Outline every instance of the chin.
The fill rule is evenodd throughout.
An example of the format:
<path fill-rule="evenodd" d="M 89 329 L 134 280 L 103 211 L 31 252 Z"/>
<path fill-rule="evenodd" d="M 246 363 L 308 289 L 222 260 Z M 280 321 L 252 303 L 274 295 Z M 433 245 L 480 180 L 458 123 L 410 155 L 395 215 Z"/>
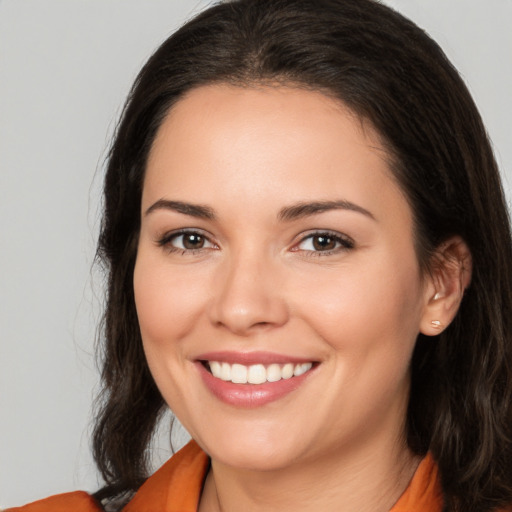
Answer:
<path fill-rule="evenodd" d="M 276 446 L 264 446 L 264 449 L 259 449 L 263 447 L 258 443 L 254 443 L 253 446 L 248 448 L 234 445 L 226 449 L 222 450 L 217 446 L 211 455 L 212 459 L 218 461 L 224 465 L 239 469 L 251 471 L 277 471 L 291 466 L 297 458 L 297 453 L 288 453 Z"/>
<path fill-rule="evenodd" d="M 272 431 L 266 431 L 251 429 L 242 435 L 240 429 L 236 432 L 232 429 L 226 429 L 222 435 L 207 435 L 196 439 L 200 445 L 210 456 L 214 460 L 231 467 L 255 471 L 267 471 L 278 470 L 290 466 L 300 458 L 299 454 L 304 450 L 303 439 L 296 439 L 289 431 L 280 436 L 277 428 Z"/>

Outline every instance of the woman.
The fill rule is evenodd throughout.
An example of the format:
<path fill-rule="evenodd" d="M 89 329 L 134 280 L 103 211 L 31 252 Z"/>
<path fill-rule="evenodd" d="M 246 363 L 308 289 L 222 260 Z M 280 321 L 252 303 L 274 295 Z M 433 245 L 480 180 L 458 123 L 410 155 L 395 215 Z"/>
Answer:
<path fill-rule="evenodd" d="M 94 438 L 96 459 L 107 485 L 92 498 L 80 493 L 53 498 L 36 506 L 44 510 L 100 510 L 100 502 L 109 510 L 238 510 L 504 511 L 512 505 L 511 388 L 511 245 L 508 217 L 495 162 L 479 115 L 463 83 L 436 44 L 408 20 L 372 0 L 238 0 L 206 10 L 166 41 L 143 68 L 132 90 L 111 151 L 105 184 L 105 210 L 98 254 L 109 270 L 108 302 L 105 317 L 104 394 Z M 195 440 L 146 482 L 147 447 L 159 416 L 168 404 Z"/>

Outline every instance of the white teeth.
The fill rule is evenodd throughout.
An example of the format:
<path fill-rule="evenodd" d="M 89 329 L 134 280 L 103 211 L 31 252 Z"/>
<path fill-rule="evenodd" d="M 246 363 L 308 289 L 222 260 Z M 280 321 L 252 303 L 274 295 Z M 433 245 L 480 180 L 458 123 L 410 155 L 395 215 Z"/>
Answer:
<path fill-rule="evenodd" d="M 304 364 L 299 364 L 295 366 L 294 371 L 294 376 L 299 376 L 303 374 L 309 370 L 312 366 L 312 363 L 302 363 Z"/>
<path fill-rule="evenodd" d="M 247 382 L 251 384 L 260 384 L 266 382 L 267 378 L 267 373 L 265 368 L 262 364 L 250 365 L 247 375 Z"/>
<path fill-rule="evenodd" d="M 213 375 L 217 376 L 217 377 L 221 378 L 221 363 L 220 363 L 216 361 L 213 361 L 209 363 L 210 369 Z"/>
<path fill-rule="evenodd" d="M 286 363 L 282 369 L 282 378 L 284 379 L 288 379 L 292 377 L 293 375 L 294 370 L 294 366 L 292 363 L 288 363 L 287 365 Z"/>
<path fill-rule="evenodd" d="M 221 369 L 219 374 L 218 377 L 225 381 L 231 381 L 231 365 L 228 365 L 230 364 L 223 362 L 225 363 L 221 363 Z"/>
<path fill-rule="evenodd" d="M 266 374 L 267 372 L 267 378 L 266 376 L 267 381 L 271 382 L 275 382 L 281 380 L 282 376 L 281 371 L 281 367 L 277 364 L 271 364 L 267 369 Z"/>
<path fill-rule="evenodd" d="M 244 384 L 247 383 L 247 367 L 239 364 L 233 364 L 231 367 L 231 381 L 234 383 Z"/>
<path fill-rule="evenodd" d="M 267 368 L 262 364 L 258 364 L 247 366 L 236 364 L 231 365 L 225 362 L 211 361 L 209 365 L 212 375 L 217 378 L 239 384 L 261 384 L 267 382 L 276 382 L 282 379 L 288 379 L 302 375 L 312 368 L 312 362 L 299 364 L 287 363 L 283 365 L 277 364 L 270 364 Z"/>

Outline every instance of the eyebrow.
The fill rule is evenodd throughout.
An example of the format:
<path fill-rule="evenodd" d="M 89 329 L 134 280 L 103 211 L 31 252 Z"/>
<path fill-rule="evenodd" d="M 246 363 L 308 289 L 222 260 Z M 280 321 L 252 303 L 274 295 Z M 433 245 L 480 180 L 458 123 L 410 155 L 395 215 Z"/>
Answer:
<path fill-rule="evenodd" d="M 332 210 L 348 210 L 360 213 L 374 220 L 376 220 L 374 216 L 371 212 L 360 206 L 351 202 L 344 200 L 336 200 L 332 201 L 303 202 L 283 208 L 278 214 L 278 218 L 283 221 L 289 221 L 294 220 Z"/>
<path fill-rule="evenodd" d="M 146 210 L 145 215 L 147 215 L 159 209 L 172 210 L 185 215 L 208 220 L 215 220 L 216 217 L 213 209 L 207 206 L 163 199 L 157 201 Z"/>
<path fill-rule="evenodd" d="M 364 208 L 351 202 L 344 200 L 302 202 L 282 208 L 279 212 L 277 218 L 282 221 L 291 221 L 332 210 L 347 210 L 360 213 L 374 220 L 376 220 L 373 214 Z M 165 199 L 160 199 L 148 208 L 145 213 L 145 216 L 159 209 L 175 211 L 182 214 L 198 218 L 209 220 L 216 220 L 216 215 L 214 210 L 209 206 Z"/>

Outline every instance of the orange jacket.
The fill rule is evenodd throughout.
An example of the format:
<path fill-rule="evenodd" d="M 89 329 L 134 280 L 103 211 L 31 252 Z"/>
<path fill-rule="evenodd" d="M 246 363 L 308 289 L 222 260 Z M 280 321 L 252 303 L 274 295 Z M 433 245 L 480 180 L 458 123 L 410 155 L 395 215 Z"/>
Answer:
<path fill-rule="evenodd" d="M 204 479 L 209 466 L 208 456 L 192 440 L 144 483 L 134 497 L 124 508 L 122 512 L 196 512 Z M 442 505 L 436 467 L 431 457 L 427 456 L 421 463 L 408 487 L 390 512 L 441 512 Z M 7 512 L 101 512 L 101 507 L 86 492 L 74 492 L 55 496 L 21 507 L 8 509 Z"/>

